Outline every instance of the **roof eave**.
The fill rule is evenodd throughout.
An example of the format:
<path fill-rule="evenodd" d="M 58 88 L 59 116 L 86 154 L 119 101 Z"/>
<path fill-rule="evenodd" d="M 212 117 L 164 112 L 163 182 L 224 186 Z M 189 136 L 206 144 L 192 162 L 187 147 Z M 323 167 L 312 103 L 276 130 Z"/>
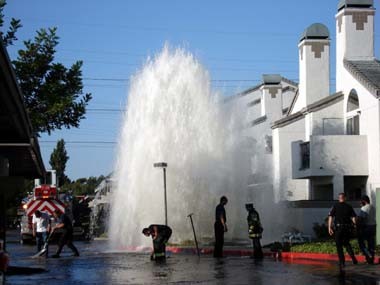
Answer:
<path fill-rule="evenodd" d="M 377 98 L 380 98 L 380 89 L 376 86 L 355 67 L 349 60 L 345 59 L 344 60 L 344 67 L 360 82 L 365 85 L 365 87 L 369 90 L 371 94 Z M 380 61 L 376 59 L 373 60 L 377 62 L 380 64 Z"/>
<path fill-rule="evenodd" d="M 316 102 L 309 105 L 297 112 L 284 118 L 274 122 L 274 123 L 271 128 L 274 129 L 282 127 L 291 124 L 291 123 L 300 119 L 304 117 L 308 113 L 317 111 L 321 109 L 325 106 L 329 104 L 334 104 L 339 101 L 343 100 L 344 95 L 343 92 L 338 92 L 334 94 L 326 97 Z"/>

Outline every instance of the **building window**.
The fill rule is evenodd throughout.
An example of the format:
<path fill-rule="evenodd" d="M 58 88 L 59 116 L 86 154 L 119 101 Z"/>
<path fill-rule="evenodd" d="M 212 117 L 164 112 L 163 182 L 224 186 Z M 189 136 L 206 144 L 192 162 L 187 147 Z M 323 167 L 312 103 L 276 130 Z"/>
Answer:
<path fill-rule="evenodd" d="M 313 200 L 324 201 L 328 201 L 333 200 L 334 191 L 333 190 L 333 185 L 331 182 L 330 184 L 314 185 L 312 191 L 313 191 L 312 196 Z"/>
<path fill-rule="evenodd" d="M 309 169 L 310 167 L 310 142 L 306 142 L 301 144 L 300 143 L 301 153 L 301 169 Z"/>
<path fill-rule="evenodd" d="M 261 103 L 261 99 L 259 99 L 261 98 L 257 99 L 248 103 L 247 106 L 247 107 L 251 107 L 257 105 Z"/>
<path fill-rule="evenodd" d="M 352 117 L 347 119 L 347 126 L 346 124 L 347 135 L 360 135 L 360 116 L 358 115 L 356 115 Z"/>
<path fill-rule="evenodd" d="M 366 187 L 368 178 L 367 176 L 344 176 L 344 192 L 346 195 L 348 200 L 355 201 L 357 201 L 361 199 L 361 197 L 365 192 Z"/>
<path fill-rule="evenodd" d="M 272 136 L 268 135 L 266 135 L 265 138 L 265 147 L 266 153 L 271 154 L 273 151 L 273 141 Z"/>
<path fill-rule="evenodd" d="M 357 93 L 355 89 L 352 89 L 349 95 L 347 105 L 347 112 L 350 112 L 356 110 L 360 108 L 359 103 L 359 99 Z"/>

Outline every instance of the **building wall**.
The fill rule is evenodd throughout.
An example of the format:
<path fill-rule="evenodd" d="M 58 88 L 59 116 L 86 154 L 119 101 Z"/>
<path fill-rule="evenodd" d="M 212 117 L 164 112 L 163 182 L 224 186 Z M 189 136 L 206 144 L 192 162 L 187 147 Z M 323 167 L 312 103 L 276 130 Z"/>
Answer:
<path fill-rule="evenodd" d="M 304 234 L 314 236 L 314 232 L 313 229 L 314 223 L 323 224 L 328 215 L 330 209 L 326 208 L 288 208 L 290 218 L 291 216 L 291 221 L 290 225 L 299 230 L 303 232 Z M 332 203 L 331 207 L 334 204 Z"/>
<path fill-rule="evenodd" d="M 289 125 L 279 128 L 273 129 L 273 147 L 274 181 L 274 190 L 276 202 L 287 200 L 291 201 L 302 200 L 309 200 L 309 180 L 298 180 L 292 179 L 292 164 L 294 160 L 292 158 L 292 149 L 291 142 L 296 141 L 305 140 L 305 119 L 303 118 Z"/>
<path fill-rule="evenodd" d="M 283 105 L 283 109 L 285 109 L 289 108 L 294 97 L 295 93 L 295 91 L 289 91 L 291 90 L 287 91 L 286 91 L 282 93 L 282 99 Z"/>
<path fill-rule="evenodd" d="M 245 110 L 246 110 L 245 121 L 247 124 L 260 117 L 261 117 L 261 91 L 258 89 L 256 90 L 238 97 L 238 103 L 244 111 Z"/>
<path fill-rule="evenodd" d="M 274 167 L 275 193 L 281 193 L 278 197 L 279 200 L 287 200 L 291 201 L 311 199 L 310 192 L 311 183 L 307 178 L 311 176 L 313 172 L 321 174 L 320 165 L 317 170 L 312 168 L 303 170 L 301 168 L 301 162 L 300 143 L 307 142 L 312 138 L 313 142 L 315 153 L 311 153 L 311 157 L 318 156 L 318 151 L 321 151 L 322 141 L 333 141 L 338 140 L 340 144 L 342 142 L 337 139 L 327 137 L 322 140 L 313 136 L 330 135 L 340 135 L 344 134 L 344 116 L 342 112 L 344 100 L 341 100 L 316 111 L 306 114 L 304 118 L 273 131 L 274 143 L 273 152 L 274 150 Z M 326 171 L 321 176 L 334 175 L 334 173 L 326 173 Z M 342 186 L 336 184 L 336 189 Z M 335 149 L 335 144 L 331 146 Z M 316 165 L 320 162 L 315 161 Z M 337 183 L 341 183 L 338 179 Z"/>
<path fill-rule="evenodd" d="M 376 188 L 380 188 L 380 111 L 379 100 L 365 87 L 345 69 L 342 73 L 342 79 L 344 83 L 342 90 L 345 95 L 345 99 L 343 108 L 345 114 L 349 95 L 352 89 L 356 90 L 359 100 L 360 110 L 360 135 L 367 135 L 368 151 L 368 163 L 369 175 L 367 187 L 367 192 L 374 200 L 376 196 L 375 194 Z"/>
<path fill-rule="evenodd" d="M 312 136 L 310 140 L 311 171 L 313 176 L 333 176 L 337 175 L 354 176 L 368 176 L 367 151 L 367 136 Z"/>
<path fill-rule="evenodd" d="M 310 130 L 310 135 L 345 135 L 344 119 L 344 115 L 342 111 L 344 103 L 342 99 L 341 101 L 314 112 L 307 115 L 312 116 Z"/>
<path fill-rule="evenodd" d="M 289 107 L 296 90 L 284 92 L 279 88 L 276 98 L 269 98 L 265 107 L 265 111 L 262 110 L 263 106 L 263 95 L 267 97 L 271 97 L 267 88 L 257 89 L 238 98 L 241 108 L 246 108 L 245 120 L 247 124 L 247 128 L 244 131 L 244 135 L 247 139 L 247 143 L 251 145 L 252 151 L 250 154 L 252 180 L 250 184 L 250 189 L 256 191 L 261 191 L 261 189 L 273 189 L 273 167 L 272 150 L 273 146 L 272 131 L 271 127 L 274 121 L 285 116 L 281 110 Z M 250 125 L 253 121 L 262 117 L 263 113 L 268 117 L 261 122 L 252 126 Z M 286 82 L 281 82 L 282 88 L 291 87 L 295 88 L 296 87 Z M 277 105 L 280 102 L 282 106 Z M 260 103 L 256 102 L 260 99 Z M 255 105 L 251 103 L 255 101 Z"/>

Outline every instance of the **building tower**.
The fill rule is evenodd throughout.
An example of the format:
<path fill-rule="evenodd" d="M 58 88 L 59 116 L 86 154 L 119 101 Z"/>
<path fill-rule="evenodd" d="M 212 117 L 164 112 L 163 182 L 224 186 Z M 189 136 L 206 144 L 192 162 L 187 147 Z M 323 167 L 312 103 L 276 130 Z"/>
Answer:
<path fill-rule="evenodd" d="M 359 61 L 363 61 L 374 60 L 374 21 L 375 11 L 373 3 L 373 0 L 340 0 L 338 7 L 338 12 L 336 16 L 336 34 L 337 38 L 336 53 L 337 57 L 336 68 L 336 91 L 343 91 L 345 73 L 344 66 L 344 60 Z"/>

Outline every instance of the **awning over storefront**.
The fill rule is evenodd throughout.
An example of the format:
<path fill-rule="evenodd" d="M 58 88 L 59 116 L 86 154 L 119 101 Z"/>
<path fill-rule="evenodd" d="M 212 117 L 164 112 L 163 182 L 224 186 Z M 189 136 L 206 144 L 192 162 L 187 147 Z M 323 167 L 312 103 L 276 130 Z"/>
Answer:
<path fill-rule="evenodd" d="M 7 52 L 1 40 L 0 41 L 0 159 L 2 162 L 2 173 L 6 167 L 5 176 L 19 176 L 27 178 L 34 178 L 43 177 L 45 173 L 45 169 L 42 158 L 37 138 L 33 132 L 30 120 L 27 114 L 26 108 L 24 104 L 22 94 L 18 85 L 14 71 Z"/>

